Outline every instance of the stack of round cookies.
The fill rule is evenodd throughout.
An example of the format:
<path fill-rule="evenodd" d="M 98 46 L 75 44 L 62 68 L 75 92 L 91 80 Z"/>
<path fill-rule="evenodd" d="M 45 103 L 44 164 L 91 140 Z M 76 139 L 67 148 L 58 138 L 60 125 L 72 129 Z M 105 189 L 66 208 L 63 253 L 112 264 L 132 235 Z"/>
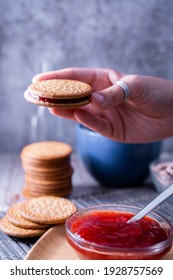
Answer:
<path fill-rule="evenodd" d="M 72 189 L 72 180 L 71 182 L 72 174 L 72 168 L 70 162 L 70 157 L 72 149 L 68 144 L 60 142 L 48 141 L 44 142 L 39 142 L 30 144 L 24 147 L 21 153 L 22 166 L 25 172 L 25 186 L 23 190 L 22 189 L 23 194 L 26 198 L 30 198 L 42 196 L 47 195 L 54 195 L 63 197 L 69 195 Z"/>

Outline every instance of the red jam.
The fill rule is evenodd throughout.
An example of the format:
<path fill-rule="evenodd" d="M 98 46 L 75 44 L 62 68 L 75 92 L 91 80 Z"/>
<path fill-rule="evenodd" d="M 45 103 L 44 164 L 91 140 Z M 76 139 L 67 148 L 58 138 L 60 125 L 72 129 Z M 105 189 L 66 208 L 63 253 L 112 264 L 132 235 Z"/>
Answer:
<path fill-rule="evenodd" d="M 168 233 L 165 229 L 161 227 L 159 223 L 150 217 L 146 217 L 139 221 L 132 223 L 125 223 L 134 215 L 130 213 L 100 210 L 101 211 L 91 211 L 80 216 L 75 217 L 73 221 L 70 226 L 70 230 L 76 237 L 80 237 L 81 240 L 88 242 L 88 251 L 86 248 L 85 252 L 80 245 L 78 249 L 71 238 L 70 240 L 67 235 L 67 238 L 70 244 L 84 255 L 82 258 L 87 258 L 94 259 L 92 258 L 100 259 L 104 258 L 105 259 L 110 257 L 106 257 L 101 253 L 99 253 L 94 256 L 90 253 L 89 247 L 96 246 L 101 246 L 122 251 L 124 250 L 124 255 L 126 250 L 129 252 L 134 252 L 130 258 L 135 260 L 135 250 L 139 250 L 140 252 L 147 247 L 152 246 L 168 239 Z M 127 255 L 121 256 L 117 259 L 126 259 Z M 152 254 L 150 251 L 147 256 L 149 260 Z M 154 259 L 158 258 L 157 254 Z M 139 259 L 143 259 L 142 255 Z M 115 257 L 111 257 L 113 259 Z"/>
<path fill-rule="evenodd" d="M 82 102 L 83 101 L 88 100 L 88 97 L 86 96 L 78 98 L 73 98 L 67 99 L 69 98 L 64 99 L 62 98 L 57 99 L 49 98 L 41 96 L 38 96 L 30 92 L 29 91 L 29 96 L 32 98 L 37 100 L 40 101 L 56 104 L 66 104 L 74 102 L 74 103 L 78 102 Z"/>

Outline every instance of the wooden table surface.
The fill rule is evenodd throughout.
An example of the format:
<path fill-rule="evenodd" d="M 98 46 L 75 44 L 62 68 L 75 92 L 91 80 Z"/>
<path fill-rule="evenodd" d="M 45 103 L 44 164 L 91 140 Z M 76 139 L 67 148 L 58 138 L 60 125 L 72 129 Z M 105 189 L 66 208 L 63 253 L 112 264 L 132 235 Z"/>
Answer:
<path fill-rule="evenodd" d="M 24 186 L 24 172 L 21 164 L 20 155 L 1 154 L 0 157 L 0 211 L 6 211 L 9 207 L 11 205 L 19 201 L 23 200 L 21 192 Z M 87 200 L 89 196 L 93 199 L 94 196 L 101 198 L 105 192 L 110 192 L 110 196 L 111 194 L 110 189 L 99 185 L 99 183 L 92 178 L 86 170 L 83 165 L 81 161 L 76 154 L 73 154 L 71 160 L 74 171 L 72 179 L 73 179 L 73 190 L 70 198 L 79 200 L 77 201 L 83 203 L 85 199 Z M 125 190 L 117 190 L 116 197 L 120 197 L 122 193 L 126 193 L 127 201 L 133 203 L 134 199 L 128 200 L 128 193 L 132 192 L 129 189 Z M 147 197 L 147 186 L 145 191 L 145 185 L 140 195 L 140 187 L 139 189 L 139 193 L 135 196 L 145 202 L 145 197 L 141 198 L 143 196 L 143 192 Z M 170 259 L 173 260 L 173 248 L 172 251 L 167 255 L 166 259 Z M 173 211 L 169 213 L 173 222 Z M 95 203 L 99 203 L 97 199 Z M 171 205 L 171 206 L 173 210 L 173 205 Z"/>

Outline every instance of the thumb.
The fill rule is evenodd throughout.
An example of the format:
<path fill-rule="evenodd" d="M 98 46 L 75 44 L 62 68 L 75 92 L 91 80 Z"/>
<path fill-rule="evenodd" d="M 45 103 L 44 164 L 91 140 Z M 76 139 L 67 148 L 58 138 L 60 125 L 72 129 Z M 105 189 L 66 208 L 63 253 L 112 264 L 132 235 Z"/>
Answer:
<path fill-rule="evenodd" d="M 95 108 L 105 110 L 110 109 L 117 106 L 122 103 L 123 103 L 125 99 L 125 95 L 124 90 L 117 84 L 115 84 L 103 90 L 98 92 L 94 92 L 91 96 L 91 103 Z"/>
<path fill-rule="evenodd" d="M 139 84 L 136 78 L 136 76 L 132 75 L 127 75 L 129 76 L 125 76 L 120 80 L 125 83 L 125 87 L 127 87 L 128 93 L 128 99 L 127 101 L 124 87 L 116 83 L 120 81 L 115 81 L 114 81 L 112 86 L 109 87 L 101 91 L 94 92 L 91 96 L 91 103 L 96 109 L 105 110 L 112 109 L 110 108 L 116 107 L 122 103 L 127 102 L 129 100 L 136 99 L 139 92 Z"/>

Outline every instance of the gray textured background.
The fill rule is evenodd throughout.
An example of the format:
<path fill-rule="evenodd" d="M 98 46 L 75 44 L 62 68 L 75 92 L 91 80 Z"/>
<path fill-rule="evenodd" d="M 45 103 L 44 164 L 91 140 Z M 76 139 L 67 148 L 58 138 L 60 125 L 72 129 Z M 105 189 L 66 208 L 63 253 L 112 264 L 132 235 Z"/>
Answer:
<path fill-rule="evenodd" d="M 28 103 L 23 99 L 23 93 L 35 74 L 41 70 L 58 69 L 71 66 L 94 67 L 105 67 L 114 68 L 127 73 L 136 73 L 150 75 L 155 75 L 169 79 L 173 79 L 173 0 L 166 0 L 69 0 L 0 0 L 0 117 L 0 152 L 19 152 L 24 145 L 32 141 L 49 138 L 49 139 L 64 140 L 74 145 L 75 141 L 74 124 L 69 121 L 51 116 L 47 110 L 39 110 L 39 119 L 37 116 L 38 107 Z M 39 132 L 36 128 L 36 123 L 38 128 L 43 131 Z M 43 120 L 42 125 L 39 120 Z"/>

